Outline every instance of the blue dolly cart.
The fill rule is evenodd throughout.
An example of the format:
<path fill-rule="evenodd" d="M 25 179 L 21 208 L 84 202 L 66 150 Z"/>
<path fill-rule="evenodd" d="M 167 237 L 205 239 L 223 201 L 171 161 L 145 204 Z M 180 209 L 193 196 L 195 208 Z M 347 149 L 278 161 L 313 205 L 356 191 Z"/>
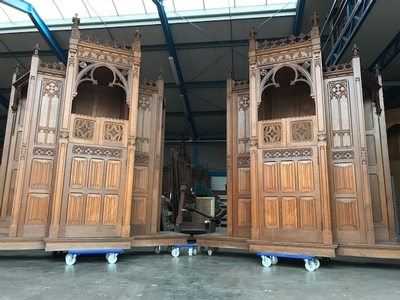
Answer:
<path fill-rule="evenodd" d="M 314 271 L 320 267 L 320 262 L 315 256 L 307 255 L 285 254 L 276 253 L 258 252 L 257 255 L 261 257 L 262 261 L 262 265 L 265 267 L 269 267 L 278 263 L 278 257 L 284 258 L 303 259 L 305 263 L 305 269 L 310 272 Z"/>
<path fill-rule="evenodd" d="M 103 254 L 105 254 L 105 257 L 109 264 L 114 264 L 116 263 L 118 258 L 117 259 L 118 254 L 121 254 L 125 252 L 121 249 L 95 249 L 93 250 L 72 250 L 68 251 L 68 254 L 66 254 L 65 259 L 66 264 L 70 266 L 74 265 L 76 261 L 77 256 L 80 255 Z"/>

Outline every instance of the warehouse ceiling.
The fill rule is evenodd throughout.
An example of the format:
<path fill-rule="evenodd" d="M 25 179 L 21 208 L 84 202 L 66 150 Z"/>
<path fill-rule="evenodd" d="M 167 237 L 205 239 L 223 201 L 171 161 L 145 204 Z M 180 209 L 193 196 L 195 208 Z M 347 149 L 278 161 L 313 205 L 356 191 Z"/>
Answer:
<path fill-rule="evenodd" d="M 129 44 L 133 41 L 135 31 L 139 28 L 142 34 L 142 46 L 141 79 L 157 79 L 159 71 L 163 70 L 165 82 L 167 107 L 166 129 L 166 140 L 178 140 L 182 138 L 196 140 L 226 140 L 226 80 L 228 68 L 232 68 L 235 80 L 248 79 L 248 41 L 250 28 L 255 27 L 258 41 L 288 38 L 293 34 L 308 33 L 311 28 L 310 20 L 314 11 L 319 14 L 321 34 L 325 63 L 331 65 L 351 60 L 351 47 L 355 43 L 359 46 L 362 66 L 372 69 L 377 64 L 381 67 L 384 83 L 385 99 L 388 108 L 400 107 L 400 54 L 400 25 L 398 18 L 399 0 L 345 0 L 341 1 L 333 0 L 181 0 L 68 0 L 0 0 L 0 140 L 4 134 L 11 81 L 15 66 L 19 64 L 23 69 L 28 69 L 34 46 L 39 43 L 41 60 L 48 62 L 65 61 L 73 15 L 77 14 L 80 18 L 80 28 L 83 35 L 118 44 Z"/>

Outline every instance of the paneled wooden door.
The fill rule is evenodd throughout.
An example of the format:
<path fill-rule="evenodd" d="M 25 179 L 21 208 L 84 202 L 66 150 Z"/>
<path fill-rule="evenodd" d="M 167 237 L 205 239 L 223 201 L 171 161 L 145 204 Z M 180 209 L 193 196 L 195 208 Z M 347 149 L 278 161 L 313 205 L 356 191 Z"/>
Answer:
<path fill-rule="evenodd" d="M 307 242 L 318 243 L 322 242 L 321 219 L 321 210 L 317 156 L 316 119 L 314 115 L 306 117 L 278 119 L 259 122 L 258 163 L 259 200 L 260 222 L 260 240 L 295 242 Z"/>
<path fill-rule="evenodd" d="M 117 237 L 121 235 L 126 163 L 126 121 L 114 119 L 94 118 L 73 114 L 68 149 L 61 216 L 60 237 Z"/>

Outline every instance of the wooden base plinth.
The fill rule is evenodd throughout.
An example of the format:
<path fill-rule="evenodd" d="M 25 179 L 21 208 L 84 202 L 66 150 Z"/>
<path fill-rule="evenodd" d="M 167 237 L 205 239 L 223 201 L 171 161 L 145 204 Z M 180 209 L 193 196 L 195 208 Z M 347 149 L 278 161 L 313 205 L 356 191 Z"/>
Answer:
<path fill-rule="evenodd" d="M 400 243 L 394 243 L 386 244 L 380 243 L 382 244 L 376 244 L 370 245 L 364 244 L 360 245 L 354 244 L 340 244 L 337 249 L 336 252 L 337 255 L 346 256 L 360 257 L 377 258 L 396 259 L 400 259 Z"/>
<path fill-rule="evenodd" d="M 227 237 L 229 236 L 219 234 L 217 233 L 211 233 L 209 234 L 195 235 L 196 243 L 198 246 L 211 247 L 223 248 L 236 249 L 241 249 L 248 250 L 249 246 L 247 242 L 247 238 Z"/>
<path fill-rule="evenodd" d="M 11 238 L 4 234 L 0 234 L 0 250 L 40 250 L 45 248 L 45 246 L 42 238 Z"/>
<path fill-rule="evenodd" d="M 56 239 L 44 239 L 45 247 L 45 251 L 58 251 L 79 250 L 102 249 L 131 249 L 131 238 L 58 238 Z"/>
<path fill-rule="evenodd" d="M 337 245 L 329 245 L 309 243 L 294 243 L 276 242 L 266 241 L 248 240 L 249 250 L 255 252 L 262 252 L 277 253 L 288 254 L 307 255 L 311 255 L 321 257 L 335 257 L 335 250 L 337 247 Z"/>
<path fill-rule="evenodd" d="M 131 244 L 132 247 L 137 247 L 158 246 L 169 246 L 173 245 L 186 244 L 188 239 L 191 235 L 173 232 L 169 232 L 159 232 L 154 235 L 140 235 L 132 237 Z"/>

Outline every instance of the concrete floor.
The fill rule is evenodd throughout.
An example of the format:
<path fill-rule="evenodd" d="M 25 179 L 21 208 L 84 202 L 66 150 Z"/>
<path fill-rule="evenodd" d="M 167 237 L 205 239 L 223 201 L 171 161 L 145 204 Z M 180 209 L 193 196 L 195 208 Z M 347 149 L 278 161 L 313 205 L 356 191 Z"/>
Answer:
<path fill-rule="evenodd" d="M 110 265 L 103 256 L 78 256 L 76 264 L 68 267 L 64 261 L 64 254 L 54 259 L 51 253 L 40 251 L 0 251 L 0 299 L 75 299 L 186 299 L 251 299 L 322 299 L 326 300 L 333 299 L 400 299 L 400 261 L 345 258 L 338 258 L 326 264 L 322 263 L 320 268 L 313 272 L 306 271 L 301 260 L 280 259 L 278 264 L 269 268 L 263 267 L 259 257 L 248 252 L 228 251 L 223 249 L 209 257 L 205 252 L 192 257 L 188 256 L 187 249 L 183 249 L 179 258 L 173 258 L 165 249 L 159 254 L 155 254 L 152 248 L 131 250 L 119 256 L 116 265 Z"/>

